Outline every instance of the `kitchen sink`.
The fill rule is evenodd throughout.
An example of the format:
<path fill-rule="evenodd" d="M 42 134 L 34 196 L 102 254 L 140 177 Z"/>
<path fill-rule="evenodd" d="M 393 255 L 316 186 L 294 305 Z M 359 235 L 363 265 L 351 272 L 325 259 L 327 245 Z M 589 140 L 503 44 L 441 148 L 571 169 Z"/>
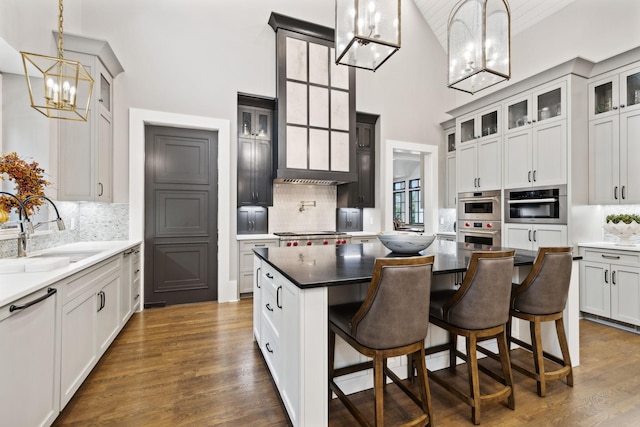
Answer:
<path fill-rule="evenodd" d="M 71 263 L 80 261 L 103 251 L 99 250 L 87 250 L 65 251 L 54 251 L 56 250 L 48 252 L 30 256 L 27 258 L 34 259 L 61 258 L 68 258 Z"/>

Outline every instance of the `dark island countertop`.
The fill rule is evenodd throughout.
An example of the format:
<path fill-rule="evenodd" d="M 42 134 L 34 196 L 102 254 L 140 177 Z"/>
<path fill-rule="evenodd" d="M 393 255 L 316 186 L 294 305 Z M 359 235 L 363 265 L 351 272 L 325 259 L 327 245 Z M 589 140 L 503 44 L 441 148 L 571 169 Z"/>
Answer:
<path fill-rule="evenodd" d="M 386 257 L 407 256 L 394 254 L 380 243 L 351 244 L 334 246 L 313 246 L 266 248 L 254 249 L 254 253 L 268 263 L 299 288 L 311 288 L 343 285 L 371 281 L 375 258 Z M 473 251 L 495 251 L 506 250 L 510 248 L 437 240 L 419 255 L 435 255 L 433 275 L 465 272 Z M 537 252 L 526 250 L 516 249 L 515 266 L 533 265 Z"/>

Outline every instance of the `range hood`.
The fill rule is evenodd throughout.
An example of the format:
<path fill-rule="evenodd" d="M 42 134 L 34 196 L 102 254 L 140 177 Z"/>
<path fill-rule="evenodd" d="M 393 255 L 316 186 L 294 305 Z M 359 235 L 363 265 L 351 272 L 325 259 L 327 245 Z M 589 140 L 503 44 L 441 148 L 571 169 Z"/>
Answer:
<path fill-rule="evenodd" d="M 356 159 L 355 68 L 336 65 L 333 59 L 334 29 L 278 14 L 272 13 L 268 22 L 276 34 L 276 83 L 277 103 L 273 149 L 273 177 L 275 183 L 325 185 L 336 185 L 357 181 Z"/>

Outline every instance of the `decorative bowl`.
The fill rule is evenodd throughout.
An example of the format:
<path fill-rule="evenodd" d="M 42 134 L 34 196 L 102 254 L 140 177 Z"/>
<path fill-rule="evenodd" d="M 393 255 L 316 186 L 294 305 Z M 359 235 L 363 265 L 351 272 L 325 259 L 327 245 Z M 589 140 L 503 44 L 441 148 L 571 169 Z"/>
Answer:
<path fill-rule="evenodd" d="M 604 230 L 611 234 L 616 235 L 619 239 L 618 245 L 627 246 L 631 246 L 635 245 L 631 242 L 631 238 L 635 237 L 636 235 L 640 235 L 640 224 L 634 221 L 628 224 L 621 221 L 616 223 L 609 221 L 603 225 Z"/>
<path fill-rule="evenodd" d="M 435 239 L 436 235 L 425 235 L 421 233 L 405 232 L 390 232 L 377 234 L 377 237 L 384 246 L 393 252 L 401 254 L 415 254 L 429 247 Z"/>

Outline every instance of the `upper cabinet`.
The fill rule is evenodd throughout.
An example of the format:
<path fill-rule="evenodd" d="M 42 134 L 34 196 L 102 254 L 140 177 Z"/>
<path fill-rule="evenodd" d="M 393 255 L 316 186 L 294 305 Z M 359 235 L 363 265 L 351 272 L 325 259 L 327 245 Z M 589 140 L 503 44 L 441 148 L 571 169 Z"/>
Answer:
<path fill-rule="evenodd" d="M 567 184 L 567 163 L 566 80 L 560 80 L 530 92 L 521 94 L 508 99 L 504 104 L 504 188 L 510 188 Z"/>
<path fill-rule="evenodd" d="M 332 29 L 272 13 L 269 23 L 276 32 L 278 116 L 277 127 L 277 143 L 275 147 L 276 180 L 285 182 L 289 179 L 343 182 L 355 182 L 357 177 L 356 164 L 356 147 L 351 142 L 356 140 L 355 87 L 355 70 L 351 67 L 334 65 L 335 53 Z"/>
<path fill-rule="evenodd" d="M 375 207 L 375 126 L 378 116 L 369 114 L 358 113 L 356 125 L 356 138 L 352 143 L 356 148 L 356 165 L 357 177 L 356 182 L 344 184 L 337 187 L 338 199 L 338 207 L 369 208 Z"/>
<path fill-rule="evenodd" d="M 591 80 L 589 84 L 589 203 L 594 204 L 640 204 L 640 170 L 636 164 L 640 154 L 640 115 L 640 67 L 636 64 Z"/>
<path fill-rule="evenodd" d="M 444 208 L 457 208 L 457 198 L 456 175 L 456 135 L 455 128 L 445 130 L 446 160 L 446 164 L 445 171 L 446 169 L 445 190 L 445 199 Z"/>
<path fill-rule="evenodd" d="M 238 110 L 238 153 L 237 176 L 237 206 L 272 206 L 273 195 L 272 186 L 272 145 L 271 141 L 272 117 L 272 110 L 240 106 Z"/>
<path fill-rule="evenodd" d="M 65 58 L 81 61 L 89 71 L 94 81 L 94 85 L 87 122 L 79 121 L 60 120 L 58 124 L 58 200 L 75 201 L 92 201 L 109 202 L 113 201 L 113 80 L 123 69 L 107 42 L 65 34 Z"/>
<path fill-rule="evenodd" d="M 498 103 L 478 113 L 473 113 L 456 120 L 455 135 L 458 143 L 456 155 L 457 159 L 457 192 L 464 192 L 492 190 L 501 189 L 501 175 L 502 143 L 500 123 L 501 107 Z"/>

